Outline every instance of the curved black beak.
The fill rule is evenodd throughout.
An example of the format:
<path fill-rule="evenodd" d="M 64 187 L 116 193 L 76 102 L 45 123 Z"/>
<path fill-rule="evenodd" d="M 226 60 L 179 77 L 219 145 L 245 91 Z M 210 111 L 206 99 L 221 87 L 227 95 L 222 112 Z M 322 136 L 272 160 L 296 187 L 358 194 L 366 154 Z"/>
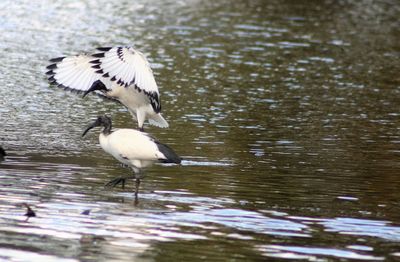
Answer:
<path fill-rule="evenodd" d="M 111 133 L 112 124 L 110 118 L 106 116 L 99 116 L 96 120 L 96 121 L 91 124 L 87 127 L 82 135 L 82 137 L 85 136 L 88 131 L 94 127 L 103 126 L 104 128 L 102 132 L 103 134 L 107 135 Z"/>
<path fill-rule="evenodd" d="M 96 121 L 91 124 L 87 127 L 82 135 L 82 137 L 84 137 L 88 131 L 95 127 L 99 126 L 101 125 L 98 120 L 98 118 Z"/>

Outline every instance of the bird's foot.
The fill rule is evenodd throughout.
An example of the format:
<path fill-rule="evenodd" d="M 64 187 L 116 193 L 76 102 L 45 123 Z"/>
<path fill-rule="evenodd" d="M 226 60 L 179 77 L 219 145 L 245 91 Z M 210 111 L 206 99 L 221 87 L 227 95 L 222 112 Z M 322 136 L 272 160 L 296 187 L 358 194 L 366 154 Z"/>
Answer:
<path fill-rule="evenodd" d="M 105 187 L 115 187 L 120 184 L 122 184 L 122 189 L 126 188 L 125 187 L 125 183 L 127 178 L 125 177 L 118 177 L 120 178 L 116 178 L 112 180 L 105 184 Z"/>
<path fill-rule="evenodd" d="M 112 180 L 105 184 L 105 187 L 114 187 L 120 184 L 122 184 L 122 188 L 124 189 L 125 187 L 125 183 L 127 179 L 133 178 L 135 177 L 119 177 Z M 140 182 L 140 178 L 136 178 L 135 181 L 135 189 L 134 194 L 136 203 L 138 201 L 138 197 Z"/>

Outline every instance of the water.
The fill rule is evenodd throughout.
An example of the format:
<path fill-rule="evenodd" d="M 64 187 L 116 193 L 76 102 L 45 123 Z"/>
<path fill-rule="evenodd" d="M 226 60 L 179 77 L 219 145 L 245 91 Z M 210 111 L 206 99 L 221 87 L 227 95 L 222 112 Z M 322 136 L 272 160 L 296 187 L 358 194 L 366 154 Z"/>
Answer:
<path fill-rule="evenodd" d="M 57 1 L 21 1 L 0 2 L 1 65 L 0 82 L 0 144 L 9 152 L 6 160 L 0 163 L 0 259 L 15 261 L 83 261 L 270 260 L 397 260 L 400 255 L 399 157 L 400 153 L 399 85 L 399 23 L 400 7 L 396 1 L 227 1 Z M 103 184 L 128 171 L 100 149 L 96 131 L 81 139 L 82 130 L 98 115 L 109 114 L 117 127 L 136 127 L 129 114 L 120 106 L 93 96 L 85 99 L 48 85 L 44 73 L 49 58 L 92 50 L 96 47 L 132 44 L 146 54 L 151 62 L 160 88 L 164 115 L 172 126 L 167 130 L 150 127 L 146 129 L 161 141 L 168 144 L 185 159 L 180 167 L 157 165 L 149 169 L 141 187 L 138 204 L 134 205 L 133 182 L 125 189 L 104 189 Z M 21 203 L 28 203 L 38 215 L 26 221 Z"/>

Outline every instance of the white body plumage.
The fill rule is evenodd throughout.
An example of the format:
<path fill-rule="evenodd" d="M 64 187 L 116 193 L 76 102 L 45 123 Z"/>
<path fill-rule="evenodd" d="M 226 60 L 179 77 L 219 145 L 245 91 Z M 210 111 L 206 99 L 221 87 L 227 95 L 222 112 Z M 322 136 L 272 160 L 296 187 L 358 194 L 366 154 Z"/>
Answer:
<path fill-rule="evenodd" d="M 136 198 L 138 193 L 141 175 L 140 174 L 141 169 L 145 168 L 157 161 L 168 163 L 173 163 L 177 164 L 181 163 L 181 159 L 171 148 L 151 137 L 149 134 L 132 129 L 120 129 L 112 130 L 112 126 L 111 119 L 106 116 L 99 116 L 94 123 L 93 123 L 84 131 L 83 136 L 91 129 L 98 126 L 102 126 L 103 128 L 102 132 L 100 133 L 99 140 L 101 146 L 104 151 L 110 154 L 120 162 L 132 168 L 135 174 L 136 184 L 136 190 L 135 192 Z M 122 177 L 114 179 L 107 184 L 115 186 L 120 183 L 124 186 L 127 177 Z"/>
<path fill-rule="evenodd" d="M 101 52 L 90 55 L 80 55 L 56 58 L 49 60 L 54 63 L 49 65 L 47 74 L 51 83 L 63 88 L 87 94 L 94 91 L 108 98 L 116 100 L 126 106 L 133 117 L 137 120 L 139 128 L 143 129 L 144 120 L 148 120 L 150 124 L 164 128 L 169 126 L 160 113 L 161 109 L 161 103 L 158 88 L 148 61 L 142 53 L 130 47 L 105 47 L 97 49 Z"/>
<path fill-rule="evenodd" d="M 156 161 L 167 160 L 167 156 L 162 153 L 157 146 L 156 142 L 146 133 L 131 129 L 117 129 L 109 134 L 100 133 L 99 140 L 101 146 L 103 150 L 111 155 L 122 163 L 130 166 L 137 174 L 143 168 L 150 166 Z"/>

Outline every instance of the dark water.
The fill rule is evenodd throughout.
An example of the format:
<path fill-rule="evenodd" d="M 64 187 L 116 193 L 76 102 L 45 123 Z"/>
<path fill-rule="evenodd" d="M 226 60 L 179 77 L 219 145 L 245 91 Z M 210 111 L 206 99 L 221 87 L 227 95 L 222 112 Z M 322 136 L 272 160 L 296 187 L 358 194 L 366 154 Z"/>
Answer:
<path fill-rule="evenodd" d="M 400 6 L 398 1 L 143 1 L 89 1 L 0 1 L 0 86 L 0 143 L 10 155 L 0 165 L 0 259 L 14 261 L 120 261 L 271 260 L 400 260 L 400 76 Z M 134 205 L 133 182 L 125 189 L 106 190 L 103 185 L 111 179 L 128 171 L 99 148 L 96 131 L 82 139 L 81 132 L 97 115 L 109 114 L 117 127 L 137 127 L 124 108 L 96 97 L 84 99 L 48 85 L 44 73 L 49 58 L 92 50 L 98 46 L 133 45 L 147 55 L 152 64 L 162 97 L 163 113 L 172 127 L 166 130 L 150 127 L 146 129 L 163 142 L 172 146 L 185 160 L 181 166 L 153 166 L 143 181 L 138 205 Z M 38 216 L 25 221 L 23 202 L 32 206 Z"/>

